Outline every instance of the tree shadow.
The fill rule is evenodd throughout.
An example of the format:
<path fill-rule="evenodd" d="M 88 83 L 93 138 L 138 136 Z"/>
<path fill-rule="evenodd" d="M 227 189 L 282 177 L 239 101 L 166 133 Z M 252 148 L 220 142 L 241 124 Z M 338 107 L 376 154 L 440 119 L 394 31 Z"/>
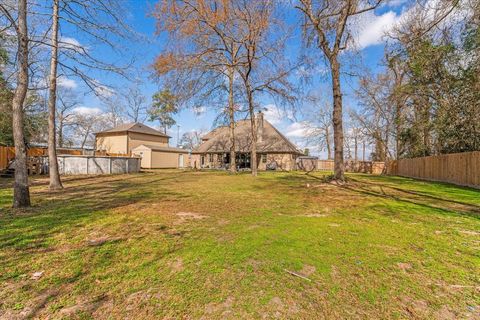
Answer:
<path fill-rule="evenodd" d="M 480 213 L 480 206 L 470 203 L 460 201 L 456 200 L 443 198 L 432 195 L 428 193 L 418 191 L 408 190 L 401 188 L 380 183 L 376 183 L 363 181 L 358 180 L 350 177 L 349 179 L 354 182 L 382 188 L 387 189 L 391 189 L 397 191 L 401 193 L 405 193 L 411 195 L 430 199 L 436 201 L 446 202 L 454 204 L 462 205 L 463 206 L 470 207 L 472 211 Z M 468 190 L 472 190 L 469 187 Z M 479 196 L 480 198 L 480 191 Z"/>
<path fill-rule="evenodd" d="M 348 176 L 345 184 L 338 184 L 330 183 L 324 176 L 320 177 L 307 173 L 303 175 L 285 176 L 278 177 L 278 181 L 285 181 L 292 184 L 305 183 L 311 182 L 312 180 L 317 182 L 364 195 L 378 197 L 420 206 L 430 209 L 438 210 L 450 214 L 459 214 L 480 218 L 480 207 L 476 205 L 459 201 L 442 198 L 421 192 L 412 191 L 386 185 L 361 181 Z M 377 187 L 381 189 L 377 190 L 371 187 Z M 431 203 L 433 201 L 436 203 Z"/>
<path fill-rule="evenodd" d="M 10 249 L 15 250 L 16 254 L 23 255 L 38 251 L 47 250 L 49 247 L 48 240 L 60 230 L 80 227 L 109 215 L 112 209 L 123 207 L 153 198 L 157 201 L 164 199 L 174 200 L 183 199 L 189 196 L 182 193 L 173 191 L 161 186 L 163 182 L 175 178 L 166 176 L 161 178 L 136 181 L 130 179 L 99 182 L 77 186 L 70 186 L 60 192 L 53 193 L 48 191 L 40 191 L 32 193 L 32 197 L 40 200 L 34 207 L 18 212 L 10 208 L 10 213 L 0 217 L 2 228 L 0 232 L 0 250 Z M 18 255 L 17 259 L 22 258 Z"/>

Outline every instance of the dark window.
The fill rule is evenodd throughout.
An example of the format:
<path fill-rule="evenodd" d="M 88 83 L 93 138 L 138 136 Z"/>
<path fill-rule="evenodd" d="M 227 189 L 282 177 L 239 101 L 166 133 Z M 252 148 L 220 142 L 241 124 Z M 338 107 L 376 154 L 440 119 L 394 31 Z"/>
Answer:
<path fill-rule="evenodd" d="M 267 154 L 263 154 L 261 155 L 262 163 L 267 163 Z"/>

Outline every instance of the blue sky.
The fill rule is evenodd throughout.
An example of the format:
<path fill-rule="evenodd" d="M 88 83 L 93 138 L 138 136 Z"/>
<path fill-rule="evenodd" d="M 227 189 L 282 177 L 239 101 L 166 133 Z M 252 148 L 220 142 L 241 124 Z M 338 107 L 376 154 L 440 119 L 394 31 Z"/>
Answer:
<path fill-rule="evenodd" d="M 87 48 L 97 55 L 113 59 L 118 59 L 119 63 L 124 63 L 133 56 L 137 59 L 132 70 L 141 81 L 140 89 L 149 99 L 158 89 L 158 85 L 151 77 L 149 66 L 161 51 L 165 42 L 165 38 L 155 34 L 155 20 L 148 15 L 155 2 L 140 0 L 129 0 L 129 13 L 125 18 L 133 28 L 137 32 L 143 36 L 145 40 L 122 43 L 125 50 L 125 54 L 116 55 L 106 48 L 101 46 Z M 360 64 L 373 73 L 380 71 L 384 48 L 384 40 L 381 35 L 393 26 L 409 6 L 409 1 L 401 0 L 393 0 L 375 11 L 362 16 L 359 21 L 355 21 L 354 33 L 359 48 L 358 52 L 349 52 L 356 64 Z M 310 109 L 314 106 L 305 105 L 295 112 L 277 107 L 269 101 L 259 101 L 260 105 L 267 108 L 265 117 L 301 148 L 308 147 L 323 158 L 326 154 L 318 150 L 312 145 L 306 145 L 301 126 L 304 116 L 302 109 Z M 205 112 L 200 115 L 189 109 L 182 110 L 175 118 L 180 128 L 180 137 L 185 131 L 198 130 L 210 130 L 216 114 L 207 107 Z M 85 94 L 82 106 L 83 110 L 105 110 L 103 102 L 88 91 L 78 78 L 62 78 L 64 85 Z M 128 81 L 115 74 L 93 71 L 96 79 L 103 83 L 113 86 L 114 92 L 131 85 Z M 319 74 L 311 89 L 328 99 L 331 95 L 328 85 L 329 81 L 328 73 L 321 75 L 326 67 L 321 61 L 317 69 Z M 345 108 L 356 108 L 356 102 L 352 92 L 357 83 L 355 78 L 344 78 L 342 82 L 345 95 Z M 74 33 L 65 26 L 62 30 L 62 37 L 71 39 L 83 45 L 82 35 Z M 298 36 L 289 42 L 290 49 L 285 53 L 295 60 L 296 48 L 302 44 Z M 292 8 L 288 15 L 288 23 L 293 24 L 297 23 L 298 13 Z M 177 127 L 175 126 L 168 131 L 172 137 L 171 144 L 176 145 Z M 150 125 L 157 126 L 157 124 L 146 122 Z M 320 50 L 317 56 L 321 56 Z"/>

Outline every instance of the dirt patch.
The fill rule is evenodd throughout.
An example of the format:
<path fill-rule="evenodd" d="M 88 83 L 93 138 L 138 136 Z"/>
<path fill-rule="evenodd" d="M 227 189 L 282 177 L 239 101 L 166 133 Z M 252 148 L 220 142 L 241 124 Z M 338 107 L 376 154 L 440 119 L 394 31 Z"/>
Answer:
<path fill-rule="evenodd" d="M 149 300 L 150 299 L 152 295 L 147 291 L 142 290 L 137 292 L 133 293 L 126 298 L 124 302 L 125 306 L 125 310 L 130 311 L 134 310 L 139 307 L 138 306 L 143 304 L 144 302 Z"/>
<path fill-rule="evenodd" d="M 87 241 L 87 245 L 90 246 L 98 246 L 102 245 L 108 241 L 108 236 L 103 236 L 105 237 L 101 237 L 92 239 L 88 239 Z"/>
<path fill-rule="evenodd" d="M 12 313 L 3 315 L 6 317 L 3 319 L 29 319 L 35 317 L 45 306 L 50 298 L 54 297 L 59 294 L 57 290 L 47 290 L 42 293 L 30 301 L 29 300 L 28 304 L 20 313 L 16 314 Z"/>
<path fill-rule="evenodd" d="M 459 230 L 460 233 L 467 235 L 477 236 L 480 235 L 480 232 L 473 231 L 469 230 Z"/>
<path fill-rule="evenodd" d="M 428 315 L 430 310 L 427 302 L 423 300 L 415 300 L 409 297 L 402 297 L 401 300 L 404 307 L 407 312 L 411 317 L 416 318 L 428 318 Z"/>
<path fill-rule="evenodd" d="M 71 317 L 81 312 L 82 313 L 91 314 L 101 306 L 106 300 L 106 296 L 100 296 L 92 300 L 86 301 L 80 301 L 76 304 L 72 306 L 61 309 L 58 314 L 61 317 Z"/>
<path fill-rule="evenodd" d="M 397 267 L 404 272 L 406 272 L 411 269 L 412 269 L 412 264 L 408 263 L 404 263 L 400 262 L 401 263 L 397 263 Z"/>
<path fill-rule="evenodd" d="M 276 296 L 271 299 L 267 305 L 267 309 L 262 315 L 262 319 L 277 319 L 292 318 L 292 315 L 298 313 L 299 309 L 295 302 L 290 300 L 289 301 L 285 301 L 280 298 Z"/>
<path fill-rule="evenodd" d="M 191 212 L 180 212 L 176 213 L 176 215 L 181 218 L 188 219 L 201 219 L 208 218 L 206 217 L 208 216 L 197 213 Z"/>
<path fill-rule="evenodd" d="M 438 320 L 453 320 L 457 319 L 457 318 L 456 314 L 449 309 L 446 305 L 444 305 L 438 310 L 434 313 L 434 318 Z"/>
<path fill-rule="evenodd" d="M 335 223 L 334 223 L 327 224 L 331 227 L 340 227 L 340 224 Z"/>
<path fill-rule="evenodd" d="M 172 272 L 176 273 L 180 272 L 184 270 L 183 259 L 179 257 L 178 257 L 170 263 L 170 267 L 172 271 Z"/>
<path fill-rule="evenodd" d="M 328 214 L 314 213 L 309 213 L 311 214 L 306 214 L 301 216 L 308 217 L 325 217 L 329 216 Z"/>
<path fill-rule="evenodd" d="M 260 270 L 262 266 L 262 262 L 258 260 L 252 258 L 247 261 L 247 264 L 251 266 L 254 272 L 256 272 Z"/>
<path fill-rule="evenodd" d="M 230 221 L 225 219 L 222 219 L 218 220 L 217 224 L 220 226 L 224 226 L 230 224 Z"/>
<path fill-rule="evenodd" d="M 267 308 L 273 311 L 267 312 L 265 312 L 262 317 L 264 319 L 272 319 L 272 318 L 276 319 L 281 318 L 282 314 L 285 310 L 285 306 L 281 298 L 277 297 L 273 297 L 269 302 L 267 306 Z"/>
<path fill-rule="evenodd" d="M 333 280 L 338 279 L 340 275 L 340 273 L 338 269 L 334 264 L 333 266 L 332 264 L 331 269 L 330 275 Z"/>
<path fill-rule="evenodd" d="M 221 315 L 221 318 L 224 318 L 228 316 L 233 313 L 232 308 L 234 303 L 234 299 L 231 297 L 227 297 L 225 301 L 218 303 L 210 303 L 205 306 L 205 315 L 200 319 L 211 319 L 210 315 Z"/>
<path fill-rule="evenodd" d="M 315 273 L 316 269 L 315 267 L 311 265 L 305 264 L 301 270 L 298 272 L 302 275 L 306 277 L 308 277 Z"/>
<path fill-rule="evenodd" d="M 88 239 L 87 238 L 86 242 L 88 246 L 100 246 L 108 242 L 116 242 L 122 240 L 122 238 L 118 237 L 102 236 L 101 237 Z"/>

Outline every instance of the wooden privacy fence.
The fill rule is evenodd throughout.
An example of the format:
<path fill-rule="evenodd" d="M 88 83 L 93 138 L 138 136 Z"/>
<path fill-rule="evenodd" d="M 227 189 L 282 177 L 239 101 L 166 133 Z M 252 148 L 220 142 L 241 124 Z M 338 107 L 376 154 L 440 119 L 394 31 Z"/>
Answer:
<path fill-rule="evenodd" d="M 345 160 L 344 163 L 346 172 L 366 173 L 377 174 L 381 174 L 384 172 L 385 164 L 384 162 L 367 161 L 363 161 Z M 334 160 L 317 160 L 317 170 L 324 171 L 334 171 Z"/>
<path fill-rule="evenodd" d="M 0 146 L 0 170 L 2 170 L 6 169 L 10 161 L 11 160 L 15 157 L 14 148 L 12 147 L 8 147 Z"/>
<path fill-rule="evenodd" d="M 445 182 L 471 187 L 480 188 L 480 151 L 458 153 L 407 159 L 402 159 L 392 162 L 387 170 L 389 174 L 426 180 Z"/>

